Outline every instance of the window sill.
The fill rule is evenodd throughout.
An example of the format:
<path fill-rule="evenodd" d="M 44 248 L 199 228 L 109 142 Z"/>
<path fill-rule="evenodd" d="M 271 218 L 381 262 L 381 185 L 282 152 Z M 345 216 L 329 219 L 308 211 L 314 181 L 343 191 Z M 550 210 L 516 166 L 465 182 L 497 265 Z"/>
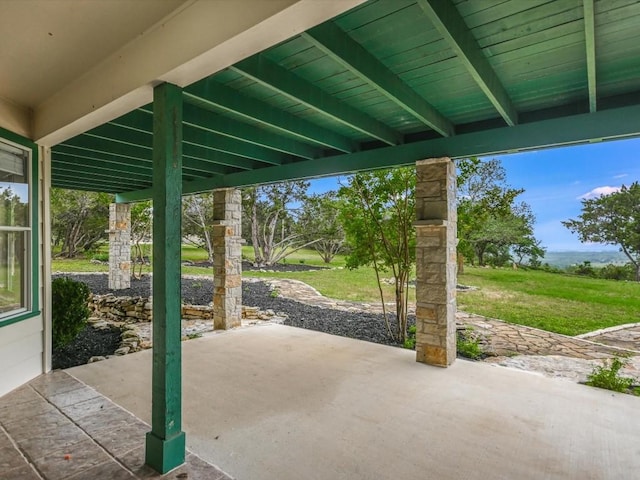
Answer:
<path fill-rule="evenodd" d="M 0 328 L 16 323 L 35 317 L 40 315 L 42 313 L 39 311 L 28 311 L 26 312 L 21 312 L 14 315 L 16 316 L 11 316 L 4 319 L 0 319 Z"/>

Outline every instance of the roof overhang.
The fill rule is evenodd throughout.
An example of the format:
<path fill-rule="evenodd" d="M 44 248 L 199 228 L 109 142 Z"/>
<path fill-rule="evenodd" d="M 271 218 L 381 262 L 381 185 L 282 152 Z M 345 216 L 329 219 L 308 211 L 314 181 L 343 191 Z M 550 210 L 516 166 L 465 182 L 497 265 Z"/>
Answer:
<path fill-rule="evenodd" d="M 480 2 L 456 0 L 332 1 L 294 0 L 228 2 L 202 1 L 184 3 L 36 107 L 31 106 L 34 139 L 52 147 L 53 186 L 117 192 L 123 201 L 149 197 L 152 186 L 153 86 L 165 81 L 183 87 L 183 189 L 184 193 L 407 164 L 429 157 L 482 155 L 636 136 L 640 129 L 640 4 L 634 0 L 605 1 L 581 0 Z M 20 123 L 28 109 L 13 114 L 14 123 Z"/>

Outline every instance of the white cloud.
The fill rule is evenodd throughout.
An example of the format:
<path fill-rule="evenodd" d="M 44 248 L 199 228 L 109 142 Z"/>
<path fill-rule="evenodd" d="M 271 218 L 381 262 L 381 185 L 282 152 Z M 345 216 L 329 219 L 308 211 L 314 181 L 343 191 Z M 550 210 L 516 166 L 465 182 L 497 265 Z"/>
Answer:
<path fill-rule="evenodd" d="M 586 193 L 576 198 L 580 200 L 587 199 L 592 199 L 604 195 L 608 195 L 612 193 L 620 191 L 621 187 L 601 186 L 602 187 L 597 187 Z"/>
<path fill-rule="evenodd" d="M 629 176 L 629 174 L 625 173 L 623 174 L 621 174 L 613 176 L 613 179 L 618 179 L 623 178 Z"/>

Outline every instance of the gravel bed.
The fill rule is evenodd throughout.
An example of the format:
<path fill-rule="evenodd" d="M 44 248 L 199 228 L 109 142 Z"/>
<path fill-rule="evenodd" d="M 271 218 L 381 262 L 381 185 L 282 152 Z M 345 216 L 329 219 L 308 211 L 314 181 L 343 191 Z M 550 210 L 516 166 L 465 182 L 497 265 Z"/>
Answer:
<path fill-rule="evenodd" d="M 242 261 L 242 271 L 263 271 L 286 272 L 297 272 L 306 271 L 325 270 L 331 267 L 314 266 L 298 263 L 279 263 L 269 266 L 257 266 L 252 263 L 247 261 Z M 191 262 L 187 261 L 182 263 L 184 265 L 205 268 L 212 268 L 213 266 L 212 262 L 205 261 L 201 262 Z"/>
<path fill-rule="evenodd" d="M 243 305 L 254 306 L 264 310 L 270 309 L 277 313 L 284 313 L 287 317 L 283 324 L 387 345 L 395 345 L 387 336 L 383 315 L 360 312 L 349 312 L 311 306 L 281 297 L 272 297 L 268 285 L 263 282 L 244 282 L 243 283 Z M 151 291 L 151 282 L 148 276 L 140 280 L 132 280 L 130 289 L 114 291 L 108 289 L 108 277 L 104 274 L 75 274 L 73 275 L 64 275 L 85 283 L 94 294 L 114 293 L 119 296 L 149 296 Z M 199 305 L 208 305 L 213 299 L 213 282 L 209 279 L 182 277 L 181 294 L 183 301 Z M 416 320 L 411 316 L 408 323 L 413 324 Z"/>

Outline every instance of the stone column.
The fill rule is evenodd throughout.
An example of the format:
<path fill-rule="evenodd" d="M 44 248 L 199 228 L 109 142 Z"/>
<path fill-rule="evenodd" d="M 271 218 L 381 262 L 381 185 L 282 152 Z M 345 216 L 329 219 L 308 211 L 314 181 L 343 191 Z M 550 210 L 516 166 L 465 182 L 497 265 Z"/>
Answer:
<path fill-rule="evenodd" d="M 417 277 L 416 288 L 416 361 L 443 367 L 451 365 L 456 357 L 456 285 L 457 281 L 456 258 L 457 231 L 456 192 L 456 178 L 455 165 L 450 158 L 437 158 L 419 161 L 416 165 L 417 182 L 416 187 L 416 273 Z"/>
<path fill-rule="evenodd" d="M 228 329 L 241 325 L 242 297 L 241 230 L 241 192 L 236 189 L 220 189 L 214 191 L 214 212 L 213 237 L 214 290 L 213 307 L 214 329 Z"/>
<path fill-rule="evenodd" d="M 111 203 L 109 209 L 109 288 L 115 290 L 130 288 L 131 262 L 131 215 L 130 204 L 118 203 Z"/>

